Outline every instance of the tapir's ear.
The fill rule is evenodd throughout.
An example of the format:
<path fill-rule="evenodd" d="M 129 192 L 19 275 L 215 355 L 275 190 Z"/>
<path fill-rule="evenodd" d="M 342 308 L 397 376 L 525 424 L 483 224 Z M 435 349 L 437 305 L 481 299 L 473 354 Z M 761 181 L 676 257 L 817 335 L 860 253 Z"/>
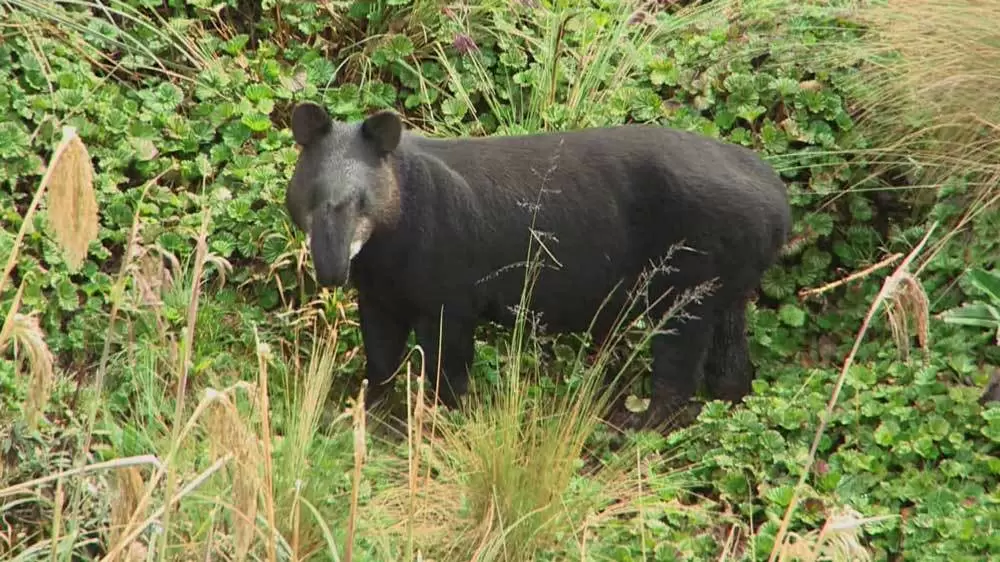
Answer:
<path fill-rule="evenodd" d="M 365 138 L 372 142 L 377 150 L 381 153 L 387 153 L 392 151 L 398 146 L 402 133 L 403 125 L 399 116 L 395 112 L 384 110 L 373 114 L 364 120 L 361 126 L 361 131 Z"/>
<path fill-rule="evenodd" d="M 294 138 L 297 143 L 304 146 L 311 144 L 331 129 L 332 120 L 324 108 L 312 102 L 304 102 L 297 105 L 294 109 L 291 116 L 291 126 Z"/>

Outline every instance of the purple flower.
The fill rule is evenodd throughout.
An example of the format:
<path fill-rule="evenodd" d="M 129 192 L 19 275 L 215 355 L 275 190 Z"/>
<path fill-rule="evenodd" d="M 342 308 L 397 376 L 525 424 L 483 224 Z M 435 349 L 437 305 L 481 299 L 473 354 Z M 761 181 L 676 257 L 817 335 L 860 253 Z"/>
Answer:
<path fill-rule="evenodd" d="M 472 37 L 462 33 L 456 35 L 453 41 L 453 48 L 460 54 L 464 55 L 473 51 L 477 51 L 478 47 Z"/>

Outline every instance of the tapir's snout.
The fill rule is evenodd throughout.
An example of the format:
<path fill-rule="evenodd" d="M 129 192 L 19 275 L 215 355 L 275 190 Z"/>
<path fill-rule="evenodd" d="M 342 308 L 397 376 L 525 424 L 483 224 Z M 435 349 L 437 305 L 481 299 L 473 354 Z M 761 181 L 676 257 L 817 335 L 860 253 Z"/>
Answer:
<path fill-rule="evenodd" d="M 319 212 L 312 215 L 310 223 L 309 249 L 313 261 L 317 282 L 321 287 L 332 288 L 346 284 L 350 268 L 350 260 L 348 250 L 349 241 L 335 225 L 332 216 L 327 212 Z"/>

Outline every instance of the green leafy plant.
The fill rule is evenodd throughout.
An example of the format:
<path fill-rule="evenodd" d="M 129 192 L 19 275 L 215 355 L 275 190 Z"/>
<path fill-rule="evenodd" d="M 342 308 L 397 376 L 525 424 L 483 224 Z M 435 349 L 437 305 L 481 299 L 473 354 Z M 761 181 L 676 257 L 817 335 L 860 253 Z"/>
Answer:
<path fill-rule="evenodd" d="M 169 558 L 347 558 L 385 561 L 413 545 L 379 503 L 410 488 L 410 461 L 445 492 L 441 505 L 459 506 L 462 545 L 508 546 L 526 522 L 551 524 L 525 539 L 537 560 L 761 560 L 788 547 L 774 544 L 800 477 L 806 476 L 785 534 L 818 555 L 825 521 L 852 527 L 846 541 L 879 559 L 982 560 L 1000 547 L 986 530 L 998 524 L 997 408 L 977 404 L 984 364 L 996 363 L 996 292 L 990 267 L 1000 247 L 996 181 L 996 29 L 982 1 L 928 0 L 903 5 L 841 1 L 666 2 L 498 1 L 443 5 L 421 0 L 298 2 L 111 0 L 106 2 L 10 0 L 0 6 L 0 254 L 14 265 L 0 295 L 5 324 L 52 352 L 52 377 L 33 403 L 19 345 L 8 345 L 0 369 L 3 518 L 17 526 L 0 548 L 0 559 L 73 551 L 81 557 L 103 554 L 149 516 L 167 532 L 140 532 L 123 555 Z M 706 404 L 697 423 L 670 436 L 628 435 L 625 448 L 589 417 L 565 418 L 600 367 L 581 361 L 587 350 L 574 339 L 482 330 L 474 382 L 485 391 L 481 408 L 458 416 L 431 416 L 440 430 L 408 450 L 346 422 L 339 400 L 359 378 L 364 359 L 352 291 L 317 294 L 302 236 L 290 227 L 281 201 L 297 153 L 286 123 L 294 102 L 319 101 L 340 119 L 356 119 L 376 108 L 396 108 L 412 126 L 432 135 L 512 134 L 634 122 L 680 127 L 751 147 L 770 159 L 787 183 L 796 223 L 782 262 L 768 272 L 748 313 L 757 376 L 754 395 L 740 405 Z M 931 222 L 940 222 L 916 268 L 930 310 L 952 320 L 975 310 L 986 332 L 947 321 L 928 324 L 921 357 L 899 355 L 892 317 L 873 323 L 849 370 L 808 474 L 801 469 L 855 333 L 881 286 L 883 270 L 923 239 Z M 74 126 L 92 161 L 100 227 L 77 268 L 46 227 L 57 214 L 46 204 L 27 212 L 63 126 Z M 618 351 L 634 358 L 623 377 L 645 372 L 641 329 Z M 180 440 L 173 439 L 206 395 L 212 410 Z M 317 352 L 317 333 L 310 326 L 336 326 L 336 344 Z M 540 487 L 566 503 L 563 513 L 532 499 Z M 159 466 L 166 471 L 144 509 L 137 503 Z M 268 409 L 246 383 L 259 383 L 266 365 Z M 473 513 L 502 515 L 502 525 L 475 527 Z M 259 505 L 248 502 L 246 482 L 260 484 Z M 423 543 L 448 552 L 448 544 L 416 533 Z M 503 465 L 493 479 L 470 468 Z M 26 423 L 30 409 L 43 412 L 34 430 Z M 520 447 L 521 435 L 537 435 L 536 446 Z M 559 428 L 580 437 L 555 443 Z M 541 479 L 545 458 L 559 468 Z"/>
<path fill-rule="evenodd" d="M 995 270 L 988 271 L 977 267 L 966 274 L 969 283 L 986 299 L 965 304 L 960 307 L 949 309 L 941 314 L 942 319 L 946 322 L 951 324 L 989 328 L 996 334 L 996 345 L 1000 345 L 1000 273 Z"/>

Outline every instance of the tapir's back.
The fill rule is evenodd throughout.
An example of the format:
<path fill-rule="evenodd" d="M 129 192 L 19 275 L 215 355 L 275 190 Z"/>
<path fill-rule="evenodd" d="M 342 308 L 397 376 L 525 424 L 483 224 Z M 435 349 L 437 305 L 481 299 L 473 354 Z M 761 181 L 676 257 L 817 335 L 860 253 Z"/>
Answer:
<path fill-rule="evenodd" d="M 502 136 L 441 140 L 421 139 L 418 144 L 464 177 L 474 197 L 490 209 L 509 208 L 516 204 L 527 216 L 533 208 L 539 209 L 534 221 L 566 223 L 580 229 L 610 228 L 614 222 L 624 222 L 637 234 L 655 238 L 658 231 L 684 232 L 689 242 L 702 237 L 717 238 L 722 230 L 742 228 L 734 244 L 747 243 L 770 247 L 784 242 L 785 230 L 790 220 L 785 186 L 772 168 L 750 149 L 693 133 L 651 125 L 627 125 L 532 135 Z"/>
<path fill-rule="evenodd" d="M 785 223 L 775 210 L 787 205 L 780 178 L 751 151 L 693 134 L 655 126 L 624 126 L 537 135 L 440 140 L 411 137 L 407 141 L 423 153 L 437 158 L 464 179 L 464 185 L 438 186 L 439 224 L 448 224 L 455 232 L 437 229 L 441 237 L 433 246 L 449 247 L 448 252 L 464 251 L 461 266 L 479 280 L 476 286 L 485 306 L 495 312 L 519 300 L 525 269 L 515 265 L 526 259 L 529 239 L 555 269 L 544 269 L 533 294 L 536 307 L 545 311 L 548 324 L 558 330 L 588 322 L 603 299 L 620 281 L 629 286 L 641 270 L 679 241 L 711 255 L 685 270 L 696 283 L 717 275 L 738 285 L 755 276 L 775 252 L 771 238 L 784 236 Z M 444 264 L 450 255 L 428 247 L 428 260 Z"/>

